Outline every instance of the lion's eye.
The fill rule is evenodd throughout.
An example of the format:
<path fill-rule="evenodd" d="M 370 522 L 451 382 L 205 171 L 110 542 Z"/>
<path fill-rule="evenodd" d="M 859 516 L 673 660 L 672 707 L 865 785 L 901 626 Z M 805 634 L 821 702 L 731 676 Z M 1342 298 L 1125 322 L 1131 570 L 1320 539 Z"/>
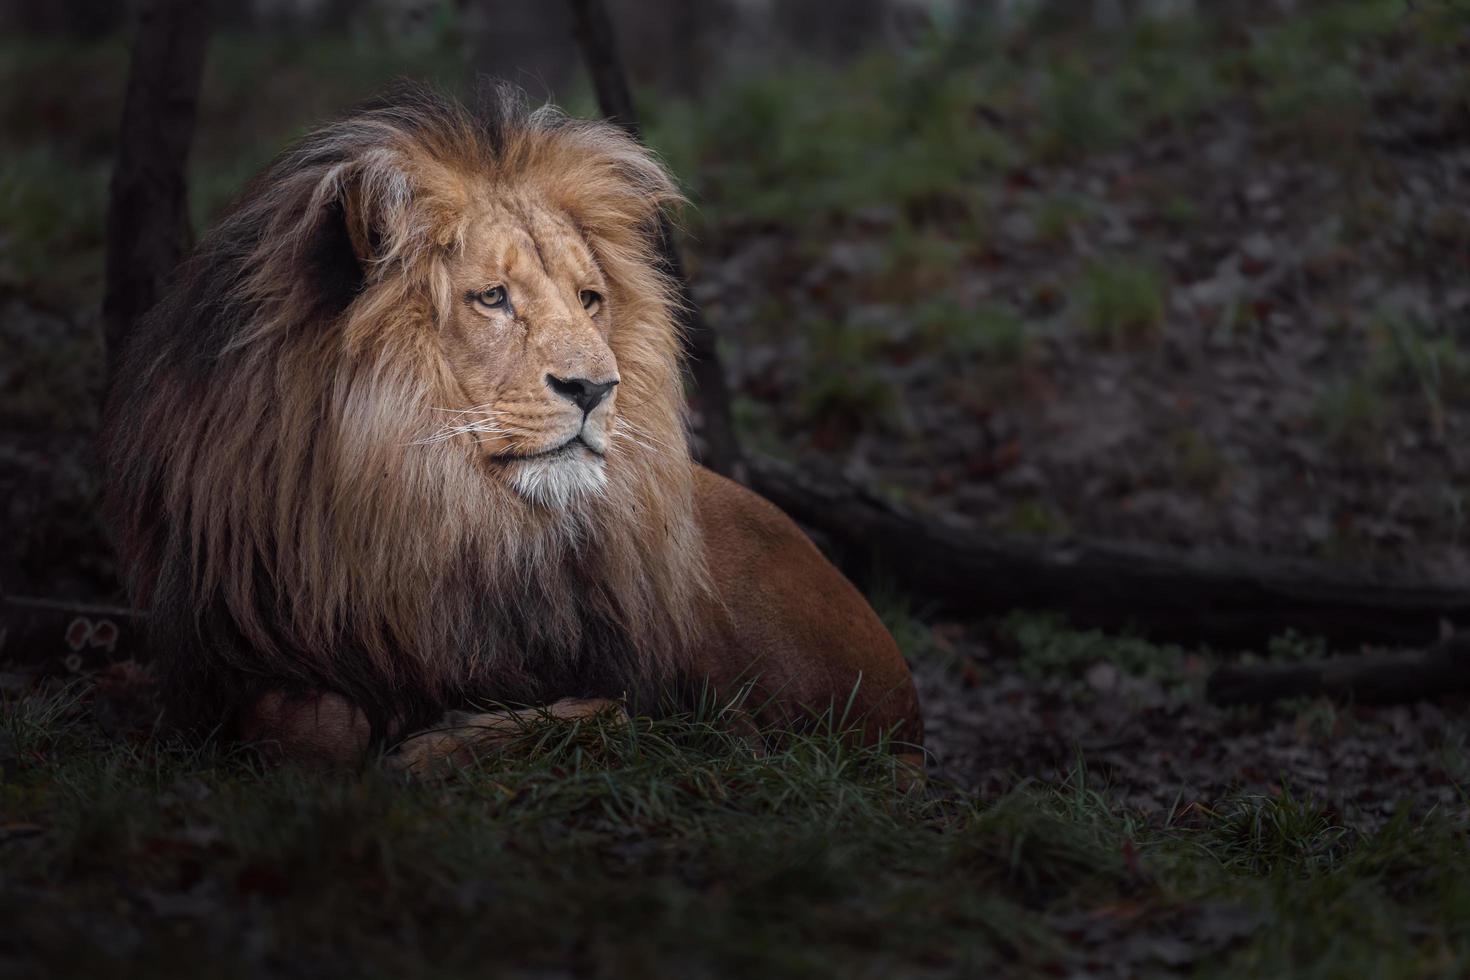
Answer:
<path fill-rule="evenodd" d="M 497 285 L 483 290 L 475 294 L 473 298 L 476 305 L 484 309 L 493 310 L 501 309 L 507 306 L 508 300 L 508 295 L 504 286 Z"/>
<path fill-rule="evenodd" d="M 602 295 L 594 290 L 586 289 L 580 291 L 579 296 L 581 302 L 584 308 L 591 313 L 595 313 L 599 309 L 603 299 Z"/>

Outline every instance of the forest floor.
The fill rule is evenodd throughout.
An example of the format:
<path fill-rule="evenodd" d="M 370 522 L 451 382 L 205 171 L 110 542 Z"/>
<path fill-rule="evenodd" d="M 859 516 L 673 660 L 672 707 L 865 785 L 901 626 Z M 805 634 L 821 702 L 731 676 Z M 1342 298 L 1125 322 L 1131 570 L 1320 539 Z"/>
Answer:
<path fill-rule="evenodd" d="M 265 766 L 245 750 L 181 745 L 153 732 L 152 675 L 130 661 L 70 682 L 0 672 L 0 918 L 0 972 L 14 977 L 191 975 L 204 965 L 217 976 L 959 976 L 1452 977 L 1470 970 L 1470 854 L 1466 838 L 1464 705 L 1349 710 L 1315 702 L 1224 713 L 1202 704 L 1198 684 L 1210 655 L 1067 631 L 1044 619 L 1014 616 L 987 637 L 889 612 L 922 689 L 934 761 L 927 789 L 903 793 L 883 751 L 857 750 L 831 733 L 786 737 L 758 756 L 718 710 L 620 728 L 599 723 L 537 725 L 483 764 L 417 783 L 378 769 L 332 775 Z"/>
<path fill-rule="evenodd" d="M 925 794 L 896 794 L 884 760 L 827 737 L 800 738 L 760 759 L 707 718 L 640 723 L 633 733 L 548 726 L 483 769 L 408 787 L 376 771 L 329 778 L 263 767 L 241 751 L 188 748 L 149 735 L 149 674 L 126 664 L 67 685 L 0 665 L 0 922 L 0 974 L 161 973 L 201 961 L 236 974 L 958 975 L 1455 976 L 1470 971 L 1470 849 L 1466 839 L 1467 715 L 1460 700 L 1376 709 L 1312 701 L 1225 711 L 1201 696 L 1209 669 L 1242 656 L 1286 661 L 1329 651 L 1290 633 L 1256 652 L 1214 651 L 1076 631 L 1033 612 L 985 622 L 937 617 L 903 594 L 873 597 L 912 663 L 924 703 L 934 778 Z M 1010 534 L 1142 539 L 1189 551 L 1313 557 L 1407 578 L 1470 582 L 1465 536 L 1470 387 L 1470 28 L 1463 4 L 1339 0 L 1256 21 L 1169 21 L 1103 35 L 1061 29 L 929 42 L 841 67 L 807 67 L 735 84 L 694 107 L 650 98 L 645 127 L 697 203 L 684 222 L 695 291 L 721 336 L 743 435 L 757 449 L 843 473 L 933 518 Z M 0 583 L 51 597 L 118 598 L 115 574 L 96 515 L 101 219 L 127 49 L 117 43 L 6 45 L 0 75 L 0 256 Z M 455 61 L 435 46 L 220 37 L 212 51 L 192 168 L 195 223 L 202 226 L 287 138 L 400 73 L 439 76 Z"/>
<path fill-rule="evenodd" d="M 1470 92 L 1463 8 L 1453 24 L 1389 1 L 1310 4 L 1300 17 L 1266 22 L 1173 21 L 1111 36 L 1086 33 L 946 49 L 930 60 L 874 64 L 805 80 L 795 100 L 785 79 L 754 87 L 685 127 L 675 113 L 653 132 L 695 133 L 672 157 L 694 179 L 697 295 L 722 335 L 748 439 L 770 451 L 845 474 L 935 518 L 1004 533 L 1145 540 L 1201 555 L 1227 552 L 1323 559 L 1402 578 L 1470 582 L 1465 533 L 1470 431 Z M 747 163 L 738 147 L 768 146 Z"/>

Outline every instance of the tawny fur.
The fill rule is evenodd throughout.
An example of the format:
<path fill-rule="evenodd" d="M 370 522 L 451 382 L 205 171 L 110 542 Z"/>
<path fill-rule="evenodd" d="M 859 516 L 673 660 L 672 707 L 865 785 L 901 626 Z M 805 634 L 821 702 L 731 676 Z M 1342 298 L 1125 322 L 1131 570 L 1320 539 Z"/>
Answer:
<path fill-rule="evenodd" d="M 747 674 L 764 655 L 745 646 L 785 627 L 741 623 L 710 564 L 727 560 L 711 549 L 708 508 L 696 515 L 698 471 L 687 456 L 672 287 L 653 252 L 659 211 L 677 198 L 675 187 L 652 155 L 611 125 L 528 111 L 500 90 L 477 115 L 422 89 L 405 89 L 309 136 L 267 169 L 204 239 L 158 307 L 135 332 L 110 397 L 104 439 L 109 475 L 108 505 L 135 600 L 152 608 L 152 643 L 164 664 L 169 713 L 194 729 L 251 727 L 249 709 L 263 698 L 319 697 L 325 691 L 359 711 L 376 734 L 401 733 L 477 698 L 546 703 L 561 698 L 627 694 L 629 686 L 662 685 L 680 677 Z M 546 251 L 548 234 L 586 266 L 560 266 L 597 279 L 607 299 L 599 320 L 575 320 L 556 296 L 561 279 L 541 274 L 551 325 L 524 328 L 575 333 L 577 345 L 555 336 L 538 350 L 552 351 L 558 363 L 588 362 L 587 350 L 610 351 L 620 383 L 601 415 L 606 455 L 574 468 L 519 464 L 507 471 L 492 453 L 529 446 L 546 415 L 540 365 L 515 387 L 497 380 L 494 407 L 473 403 L 473 339 L 456 348 L 449 337 L 464 334 L 466 261 L 514 261 L 520 231 L 487 244 L 483 228 L 511 222 L 532 231 L 522 250 Z M 803 703 L 841 697 L 858 677 L 852 665 L 872 660 L 880 676 L 866 681 L 900 691 L 881 715 L 918 737 L 917 707 L 901 660 L 859 596 L 813 550 L 818 588 L 836 588 L 834 652 L 797 648 L 782 691 L 794 677 Z M 810 548 L 785 518 L 772 534 L 792 547 Z M 859 654 L 843 653 L 857 615 Z M 738 607 L 763 587 L 746 582 Z"/>

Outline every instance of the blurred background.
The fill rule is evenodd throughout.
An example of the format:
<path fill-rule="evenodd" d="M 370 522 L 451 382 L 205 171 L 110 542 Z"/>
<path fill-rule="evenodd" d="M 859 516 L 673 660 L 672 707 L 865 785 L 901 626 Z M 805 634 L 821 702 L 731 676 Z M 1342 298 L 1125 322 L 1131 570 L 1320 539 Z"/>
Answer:
<path fill-rule="evenodd" d="M 740 433 L 748 447 L 846 477 L 933 520 L 1018 535 L 1141 540 L 1187 552 L 1306 557 L 1449 583 L 1470 581 L 1466 551 L 1470 347 L 1470 12 L 1466 0 L 748 0 L 611 0 L 610 8 L 646 135 L 688 192 L 681 242 L 695 295 L 718 334 Z M 98 513 L 94 433 L 102 376 L 100 304 L 107 188 L 127 71 L 132 9 L 113 0 L 2 0 L 0 19 L 0 580 L 8 592 L 82 598 L 120 598 Z M 260 0 L 217 6 L 188 177 L 194 231 L 207 227 L 253 173 L 295 137 L 403 75 L 468 94 L 480 73 L 505 77 L 579 115 L 597 112 L 565 4 L 495 0 Z"/>

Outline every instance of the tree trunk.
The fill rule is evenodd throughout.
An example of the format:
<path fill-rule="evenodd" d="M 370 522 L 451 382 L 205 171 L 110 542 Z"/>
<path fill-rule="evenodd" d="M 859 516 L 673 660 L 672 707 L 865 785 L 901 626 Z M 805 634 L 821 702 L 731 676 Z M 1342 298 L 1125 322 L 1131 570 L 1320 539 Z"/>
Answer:
<path fill-rule="evenodd" d="M 165 280 L 181 259 L 188 236 L 188 205 L 185 168 L 194 125 L 208 33 L 208 3 L 203 0 L 143 0 L 140 9 L 111 184 L 106 231 L 106 281 L 102 308 L 109 377 L 116 366 L 128 330 L 160 298 Z"/>
<path fill-rule="evenodd" d="M 729 387 L 721 366 L 713 332 L 690 293 L 671 225 L 666 218 L 660 218 L 659 244 L 668 272 L 677 281 L 690 368 L 697 387 L 695 398 L 700 462 L 723 475 L 739 479 L 743 473 L 742 456 L 733 425 Z M 613 27 L 603 0 L 569 0 L 576 22 L 576 34 L 596 90 L 601 112 L 635 138 L 641 138 L 638 121 L 618 50 Z"/>

